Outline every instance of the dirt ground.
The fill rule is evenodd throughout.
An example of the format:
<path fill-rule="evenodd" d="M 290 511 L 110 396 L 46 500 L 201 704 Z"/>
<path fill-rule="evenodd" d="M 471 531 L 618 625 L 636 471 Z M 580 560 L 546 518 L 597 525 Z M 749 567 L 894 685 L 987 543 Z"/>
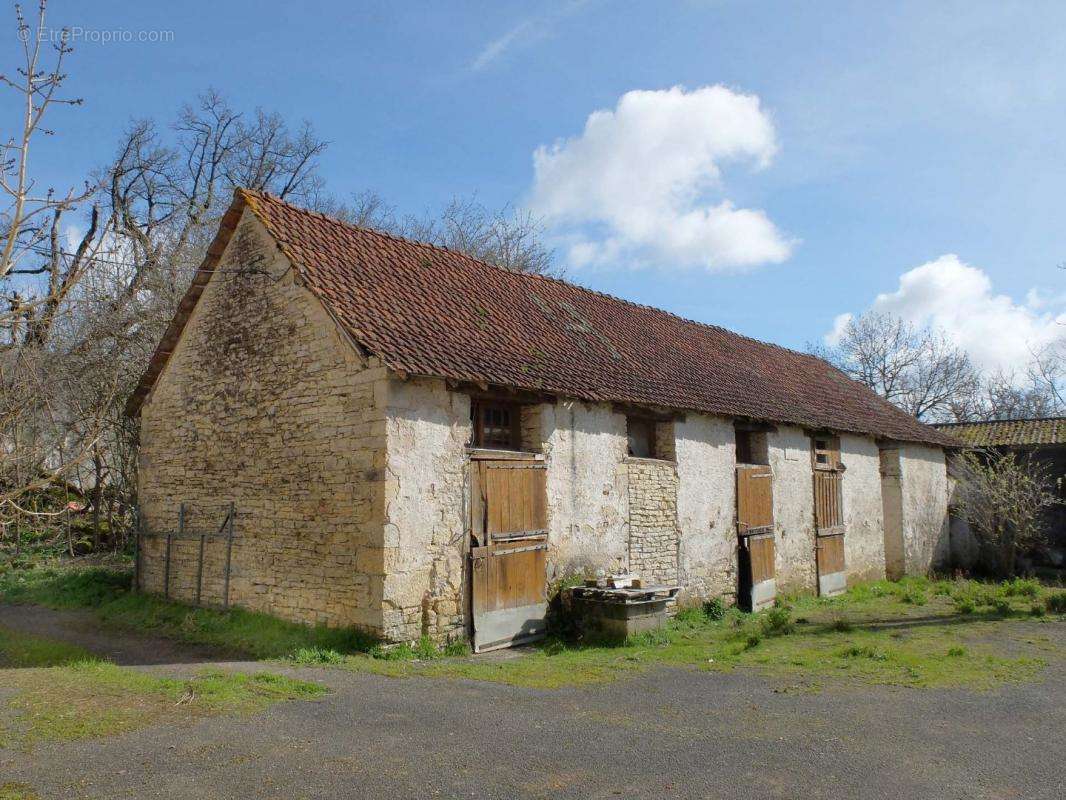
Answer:
<path fill-rule="evenodd" d="M 738 671 L 726 674 L 662 669 L 596 687 L 542 691 L 461 680 L 398 679 L 334 669 L 276 669 L 328 685 L 332 692 L 321 701 L 281 703 L 255 716 L 207 718 L 182 726 L 164 725 L 106 739 L 0 750 L 0 782 L 26 783 L 43 798 L 357 798 L 369 797 L 560 798 L 906 798 L 1066 798 L 1066 667 L 1056 662 L 1036 682 L 1008 685 L 987 693 L 830 684 L 816 691 Z M 25 607 L 0 609 L 0 625 L 72 642 L 119 662 L 181 672 L 206 664 L 211 654 L 168 641 L 101 631 L 87 615 Z M 1040 634 L 1066 644 L 1066 622 L 1040 624 Z"/>

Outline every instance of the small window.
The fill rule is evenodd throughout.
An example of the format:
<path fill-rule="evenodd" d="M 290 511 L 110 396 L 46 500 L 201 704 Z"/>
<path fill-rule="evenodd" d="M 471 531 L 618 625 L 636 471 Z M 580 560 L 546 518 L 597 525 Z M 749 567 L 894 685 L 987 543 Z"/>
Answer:
<path fill-rule="evenodd" d="M 655 435 L 655 422 L 650 419 L 638 417 L 627 416 L 628 456 L 643 458 L 656 458 Z"/>
<path fill-rule="evenodd" d="M 497 449 L 518 450 L 521 446 L 520 407 L 513 404 L 494 402 L 475 401 L 471 406 L 472 428 L 472 444 L 476 447 Z"/>
<path fill-rule="evenodd" d="M 839 442 L 837 437 L 825 435 L 814 436 L 812 441 L 813 463 L 815 469 L 828 470 L 835 470 L 840 467 Z"/>
<path fill-rule="evenodd" d="M 735 433 L 736 439 L 736 463 L 754 465 L 769 465 L 767 434 L 763 431 L 757 431 L 737 429 Z"/>

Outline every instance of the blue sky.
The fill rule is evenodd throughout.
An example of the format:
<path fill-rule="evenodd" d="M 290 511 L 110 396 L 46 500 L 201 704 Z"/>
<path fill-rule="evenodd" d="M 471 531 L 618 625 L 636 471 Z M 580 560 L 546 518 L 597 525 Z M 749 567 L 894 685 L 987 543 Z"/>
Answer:
<path fill-rule="evenodd" d="M 51 120 L 61 133 L 38 152 L 41 177 L 61 187 L 104 161 L 132 115 L 169 121 L 180 104 L 213 85 L 240 107 L 265 106 L 295 120 L 308 119 L 331 144 L 322 167 L 330 189 L 341 195 L 372 188 L 404 211 L 420 213 L 474 192 L 487 206 L 528 206 L 546 215 L 569 280 L 794 348 L 822 338 L 842 314 L 876 307 L 942 326 L 985 365 L 994 366 L 1065 332 L 1066 273 L 1054 267 L 1066 259 L 1066 4 L 1059 2 L 642 2 L 455 3 L 223 2 L 144 3 L 51 1 L 50 22 L 93 30 L 172 30 L 172 41 L 159 43 L 75 42 L 70 89 L 87 100 L 84 108 L 60 112 Z"/>

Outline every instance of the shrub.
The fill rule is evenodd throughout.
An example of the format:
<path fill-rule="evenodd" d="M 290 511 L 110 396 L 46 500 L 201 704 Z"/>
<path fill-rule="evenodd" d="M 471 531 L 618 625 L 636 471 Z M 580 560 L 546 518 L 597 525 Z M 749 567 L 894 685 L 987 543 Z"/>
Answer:
<path fill-rule="evenodd" d="M 928 598 L 926 594 L 921 588 L 915 587 L 909 587 L 900 598 L 903 603 L 918 606 L 923 606 L 928 602 Z"/>
<path fill-rule="evenodd" d="M 1045 601 L 1047 611 L 1051 613 L 1066 614 L 1066 591 L 1062 591 L 1048 594 Z"/>
<path fill-rule="evenodd" d="M 955 603 L 957 611 L 961 614 L 967 615 L 975 612 L 976 608 L 974 602 L 969 598 L 956 598 Z"/>
<path fill-rule="evenodd" d="M 853 645 L 846 648 L 839 653 L 841 657 L 849 659 L 856 659 L 860 658 L 881 661 L 887 660 L 887 655 L 868 645 Z"/>
<path fill-rule="evenodd" d="M 343 656 L 335 650 L 313 646 L 296 649 L 291 655 L 289 660 L 296 664 L 305 665 L 317 665 L 338 664 L 345 660 Z"/>
<path fill-rule="evenodd" d="M 762 634 L 766 636 L 778 636 L 787 635 L 793 632 L 794 628 L 794 624 L 791 617 L 791 609 L 781 606 L 775 606 L 765 612 L 764 616 L 760 619 L 760 626 Z"/>
<path fill-rule="evenodd" d="M 1011 613 L 1012 609 L 1011 602 L 1006 598 L 998 597 L 993 599 L 991 605 L 996 613 L 1003 615 Z"/>
<path fill-rule="evenodd" d="M 966 655 L 966 648 L 959 646 L 953 646 L 947 652 L 948 657 L 962 657 Z"/>
<path fill-rule="evenodd" d="M 708 619 L 714 621 L 718 621 L 724 618 L 726 610 L 725 606 L 721 598 L 716 597 L 706 601 L 703 605 L 703 610 Z"/>
<path fill-rule="evenodd" d="M 1046 510 L 1060 502 L 1054 489 L 1048 468 L 1012 453 L 1004 455 L 991 452 L 966 452 L 956 462 L 959 478 L 955 499 L 955 507 L 962 518 L 967 521 L 980 547 L 981 557 L 986 567 L 996 574 L 1008 576 L 1015 574 L 1019 557 L 1043 544 L 1046 539 Z"/>
<path fill-rule="evenodd" d="M 1016 577 L 1003 583 L 1003 593 L 1007 596 L 1028 597 L 1033 598 L 1039 595 L 1041 588 L 1037 580 L 1030 578 L 1024 578 Z"/>
<path fill-rule="evenodd" d="M 853 630 L 853 625 L 845 619 L 841 618 L 835 618 L 830 624 L 830 630 L 837 632 L 849 632 Z"/>

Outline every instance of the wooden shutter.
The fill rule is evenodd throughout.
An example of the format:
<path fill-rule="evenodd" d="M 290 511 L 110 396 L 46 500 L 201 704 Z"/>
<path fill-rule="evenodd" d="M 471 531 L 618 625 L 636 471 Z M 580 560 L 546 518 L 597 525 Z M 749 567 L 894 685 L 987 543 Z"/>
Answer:
<path fill-rule="evenodd" d="M 773 506 L 772 471 L 768 465 L 738 465 L 736 469 L 737 479 L 737 515 L 738 531 L 741 535 L 762 530 L 772 533 L 773 525 Z"/>
<path fill-rule="evenodd" d="M 843 532 L 844 521 L 842 503 L 842 473 L 836 471 L 814 470 L 814 492 L 816 523 L 819 531 L 828 531 Z"/>
<path fill-rule="evenodd" d="M 546 483 L 545 462 L 531 458 L 502 460 L 475 460 L 471 464 L 471 527 L 475 540 L 480 544 L 547 535 Z"/>

